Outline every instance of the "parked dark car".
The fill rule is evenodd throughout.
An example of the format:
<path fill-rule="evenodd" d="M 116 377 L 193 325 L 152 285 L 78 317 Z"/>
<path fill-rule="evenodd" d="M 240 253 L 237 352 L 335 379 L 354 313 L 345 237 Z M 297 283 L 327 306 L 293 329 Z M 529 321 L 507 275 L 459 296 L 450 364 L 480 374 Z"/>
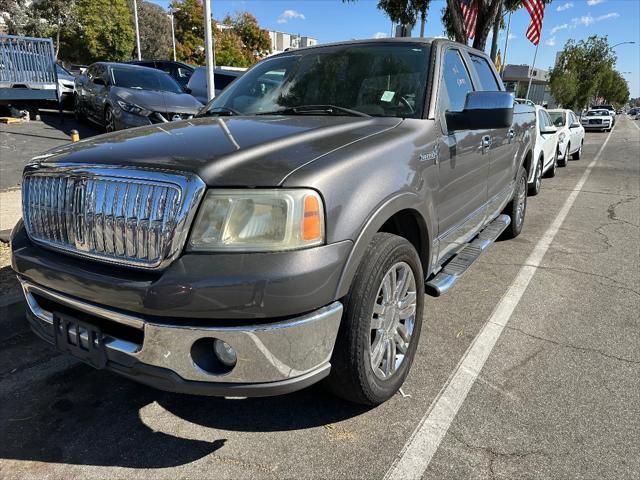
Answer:
<path fill-rule="evenodd" d="M 199 101 L 205 105 L 208 101 L 208 97 L 206 73 L 206 67 L 199 67 L 196 68 L 187 85 L 185 91 L 191 94 Z M 243 74 L 243 71 L 229 70 L 220 68 L 216 68 L 214 71 L 214 77 L 215 91 L 217 95 L 232 82 Z"/>
<path fill-rule="evenodd" d="M 167 74 L 158 70 L 139 66 L 119 63 L 106 63 L 100 62 L 91 65 L 85 74 L 76 77 L 75 86 L 75 102 L 74 106 L 76 115 L 79 119 L 87 118 L 105 127 L 108 132 L 127 128 L 192 118 L 203 105 L 194 98 L 183 91 L 177 83 Z"/>
<path fill-rule="evenodd" d="M 514 238 L 522 231 L 527 203 L 527 175 L 531 168 L 534 113 L 529 105 L 516 105 L 485 53 L 444 39 L 402 39 L 347 42 L 285 52 L 260 62 L 218 96 L 198 118 L 100 136 L 50 151 L 25 168 L 23 180 L 23 220 L 11 233 L 12 263 L 26 294 L 28 322 L 40 337 L 90 364 L 162 389 L 206 395 L 256 396 L 288 393 L 323 379 L 333 392 L 357 403 L 380 404 L 401 387 L 414 358 L 425 313 L 424 294 L 444 295 L 496 237 Z"/>
<path fill-rule="evenodd" d="M 166 60 L 135 60 L 126 63 L 157 69 L 165 72 L 168 74 L 182 87 L 186 86 L 195 69 L 194 67 L 185 63 L 176 61 Z"/>

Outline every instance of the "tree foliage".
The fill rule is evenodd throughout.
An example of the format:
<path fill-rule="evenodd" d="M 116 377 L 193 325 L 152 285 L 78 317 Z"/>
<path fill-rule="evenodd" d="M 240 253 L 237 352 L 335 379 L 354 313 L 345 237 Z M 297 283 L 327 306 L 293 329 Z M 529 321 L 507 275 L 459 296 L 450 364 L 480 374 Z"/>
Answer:
<path fill-rule="evenodd" d="M 141 57 L 145 59 L 164 59 L 172 57 L 171 20 L 161 6 L 147 1 L 138 2 L 138 19 L 140 39 Z M 129 0 L 129 4 L 131 9 L 133 8 L 133 1 Z"/>
<path fill-rule="evenodd" d="M 248 67 L 270 52 L 270 40 L 267 32 L 259 27 L 256 19 L 246 11 L 232 16 L 228 16 L 219 24 L 213 21 L 213 30 L 216 64 L 221 65 L 241 67 Z M 195 65 L 204 65 L 205 61 L 204 50 L 204 31 L 203 8 L 201 2 L 197 0 L 174 0 L 170 6 L 176 10 L 180 9 L 175 14 L 176 48 L 179 59 Z"/>
<path fill-rule="evenodd" d="M 550 72 L 550 89 L 556 100 L 566 108 L 577 109 L 587 107 L 599 97 L 602 101 L 610 102 L 617 105 L 621 105 L 626 102 L 629 96 L 629 92 L 627 84 L 623 77 L 613 68 L 616 58 L 611 49 L 606 37 L 591 36 L 586 40 L 579 41 L 569 40 L 560 54 L 557 63 Z"/>

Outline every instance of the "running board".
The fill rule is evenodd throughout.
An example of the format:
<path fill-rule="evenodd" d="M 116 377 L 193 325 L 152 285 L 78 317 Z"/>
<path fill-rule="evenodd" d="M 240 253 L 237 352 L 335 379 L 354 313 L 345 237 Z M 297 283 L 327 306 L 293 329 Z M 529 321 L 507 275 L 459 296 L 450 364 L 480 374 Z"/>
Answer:
<path fill-rule="evenodd" d="M 501 234 L 509 225 L 511 221 L 510 217 L 506 215 L 500 215 L 488 225 L 471 241 L 464 246 L 457 254 L 453 256 L 433 278 L 425 283 L 425 293 L 432 296 L 437 297 L 442 295 L 448 291 L 462 276 L 479 257 Z"/>

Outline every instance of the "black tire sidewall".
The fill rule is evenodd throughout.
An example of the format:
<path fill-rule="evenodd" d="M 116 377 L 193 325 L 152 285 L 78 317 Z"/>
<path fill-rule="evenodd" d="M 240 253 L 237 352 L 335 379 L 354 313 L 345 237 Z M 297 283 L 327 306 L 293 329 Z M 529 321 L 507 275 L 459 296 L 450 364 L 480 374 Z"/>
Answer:
<path fill-rule="evenodd" d="M 349 293 L 345 300 L 345 309 L 332 361 L 332 375 L 336 380 L 330 388 L 337 394 L 349 400 L 371 405 L 378 405 L 394 395 L 404 382 L 413 362 L 420 337 L 424 307 L 424 282 L 422 266 L 415 248 L 403 237 L 387 233 L 376 233 L 360 264 Z M 373 306 L 383 279 L 388 270 L 397 262 L 406 262 L 412 270 L 416 281 L 416 306 L 414 330 L 404 361 L 391 378 L 381 380 L 375 375 L 371 366 L 369 348 L 371 340 L 370 324 L 373 313 Z M 340 384 L 340 388 L 336 388 L 336 384 Z"/>

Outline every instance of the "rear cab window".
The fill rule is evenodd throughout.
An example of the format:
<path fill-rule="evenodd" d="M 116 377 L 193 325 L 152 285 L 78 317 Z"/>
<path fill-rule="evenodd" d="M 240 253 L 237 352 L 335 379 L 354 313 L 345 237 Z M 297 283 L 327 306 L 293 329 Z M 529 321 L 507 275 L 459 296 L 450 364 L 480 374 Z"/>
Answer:
<path fill-rule="evenodd" d="M 474 68 L 480 82 L 481 91 L 500 91 L 501 89 L 492 69 L 486 59 L 480 56 L 473 54 L 469 54 Z"/>
<path fill-rule="evenodd" d="M 440 106 L 442 112 L 461 112 L 464 108 L 467 94 L 473 90 L 472 82 L 459 50 L 455 49 L 448 49 L 444 55 L 442 71 L 442 80 L 440 84 Z"/>

